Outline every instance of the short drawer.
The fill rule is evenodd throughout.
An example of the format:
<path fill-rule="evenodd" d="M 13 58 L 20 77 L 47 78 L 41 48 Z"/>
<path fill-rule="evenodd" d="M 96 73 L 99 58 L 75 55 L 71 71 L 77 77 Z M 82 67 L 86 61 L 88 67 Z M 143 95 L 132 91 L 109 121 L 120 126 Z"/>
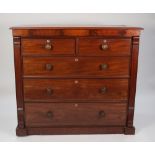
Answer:
<path fill-rule="evenodd" d="M 121 103 L 68 103 L 26 103 L 25 106 L 26 127 L 40 127 L 61 126 L 70 126 L 68 125 L 75 126 L 89 126 L 87 125 L 112 126 L 116 125 L 119 126 L 124 126 L 126 123 L 126 114 L 127 104 L 125 103 L 119 104 Z"/>
<path fill-rule="evenodd" d="M 22 43 L 21 41 L 22 47 L 22 53 L 26 55 L 30 54 L 35 55 L 57 55 L 61 54 L 64 55 L 68 54 L 73 55 L 75 54 L 75 40 L 73 39 L 22 39 Z"/>
<path fill-rule="evenodd" d="M 73 57 L 64 57 L 66 58 L 59 57 L 55 58 L 43 57 L 32 58 L 30 57 L 24 57 L 23 60 L 23 66 L 24 76 L 31 76 L 35 77 L 39 76 L 44 77 L 91 77 L 121 77 L 128 78 L 129 76 L 130 57 L 112 57 L 92 58 L 91 57 L 85 58 L 81 57 L 77 58 Z"/>
<path fill-rule="evenodd" d="M 111 101 L 127 101 L 128 97 L 128 79 L 25 79 L 24 82 L 24 98 L 25 102 L 28 101 L 45 101 L 49 102 L 60 101 L 67 100 L 65 101 L 72 100 L 87 100 L 94 101 L 92 100 Z"/>
<path fill-rule="evenodd" d="M 79 39 L 79 55 L 84 56 L 116 56 L 129 56 L 131 53 L 131 39 L 102 39 L 90 38 L 86 39 L 86 38 L 84 39 Z"/>

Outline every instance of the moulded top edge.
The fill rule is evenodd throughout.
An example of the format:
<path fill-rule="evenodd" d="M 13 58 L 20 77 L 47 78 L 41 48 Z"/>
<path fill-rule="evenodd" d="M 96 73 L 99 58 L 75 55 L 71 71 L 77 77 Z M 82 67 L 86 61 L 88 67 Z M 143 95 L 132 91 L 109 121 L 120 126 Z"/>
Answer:
<path fill-rule="evenodd" d="M 109 25 L 97 26 L 56 26 L 46 25 L 48 26 L 42 25 L 37 25 L 39 26 L 35 25 L 31 25 L 33 26 L 19 26 L 11 27 L 9 28 L 14 30 L 17 29 L 22 29 L 20 30 L 27 29 L 133 29 L 138 30 L 142 30 L 144 29 L 140 27 L 136 27 L 121 25 L 111 25 L 107 26 Z"/>

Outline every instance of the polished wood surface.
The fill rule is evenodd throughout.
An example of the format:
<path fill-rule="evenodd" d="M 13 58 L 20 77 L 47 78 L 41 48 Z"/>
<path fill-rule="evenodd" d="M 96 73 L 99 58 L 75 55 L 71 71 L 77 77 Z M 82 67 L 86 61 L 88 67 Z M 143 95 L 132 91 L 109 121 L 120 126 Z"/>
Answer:
<path fill-rule="evenodd" d="M 88 135 L 89 134 L 122 134 L 135 134 L 132 132 L 136 129 L 133 128 L 130 128 L 122 126 L 81 126 L 77 127 L 73 126 L 65 127 L 67 126 L 60 127 L 61 126 L 57 127 L 29 127 L 22 129 L 17 127 L 16 131 L 18 136 L 36 135 L 69 135 L 84 134 Z"/>
<path fill-rule="evenodd" d="M 40 79 L 36 79 L 30 80 L 32 79 L 28 79 L 24 80 L 24 100 L 27 101 L 33 101 L 35 100 L 52 102 L 51 101 L 73 100 L 75 101 L 78 100 L 92 100 L 113 101 L 127 101 L 128 97 L 128 80 L 124 79 L 97 79 L 99 80 L 93 79 L 88 79 L 90 80 L 84 79 L 64 79 L 66 80 L 58 79 Z M 50 91 L 52 92 L 48 92 L 48 90 Z"/>
<path fill-rule="evenodd" d="M 137 76 L 138 62 L 139 46 L 139 37 L 133 37 L 132 47 L 132 51 L 131 66 L 131 71 L 130 75 L 131 73 L 130 84 L 130 89 L 129 98 L 128 113 L 127 124 L 131 129 L 133 125 L 134 112 L 135 102 L 136 88 Z"/>
<path fill-rule="evenodd" d="M 47 37 L 56 36 L 94 36 L 109 36 L 126 37 L 139 36 L 141 31 L 143 28 L 136 27 L 118 26 L 108 26 L 90 27 L 61 27 L 43 26 L 37 26 L 31 27 L 33 26 L 28 26 L 26 27 L 12 27 L 13 36 L 30 37 L 42 37 L 49 36 Z"/>
<path fill-rule="evenodd" d="M 42 127 L 63 126 L 83 126 L 90 125 L 94 126 L 103 125 L 109 126 L 107 125 L 114 125 L 121 126 L 125 125 L 126 121 L 126 110 L 127 104 L 123 104 L 103 103 L 84 103 L 86 104 L 78 103 L 65 103 L 67 104 L 61 103 L 37 103 L 39 104 L 33 103 L 26 103 L 25 105 L 26 121 L 26 126 L 31 127 Z"/>
<path fill-rule="evenodd" d="M 82 56 L 129 56 L 131 52 L 130 47 L 131 49 L 131 39 L 109 39 L 103 38 L 99 39 L 95 38 L 88 38 L 86 39 L 79 39 L 79 55 Z M 107 48 L 103 49 L 102 46 L 107 46 Z"/>
<path fill-rule="evenodd" d="M 31 55 L 35 55 L 39 54 L 42 55 L 46 54 L 50 55 L 67 54 L 74 54 L 75 52 L 75 40 L 73 39 L 23 39 L 21 40 L 22 48 L 22 54 L 29 55 L 29 54 Z M 46 49 L 46 45 L 48 45 L 48 43 L 51 47 L 50 49 Z"/>
<path fill-rule="evenodd" d="M 130 58 L 128 57 L 98 57 L 100 58 L 92 57 L 53 57 L 24 57 L 23 60 L 23 71 L 24 77 L 73 77 L 77 78 L 77 77 L 81 78 L 82 77 L 90 77 L 88 78 L 99 77 L 103 78 L 110 77 L 117 77 L 128 78 L 130 75 L 129 70 L 130 72 Z"/>
<path fill-rule="evenodd" d="M 16 90 L 17 107 L 17 111 L 18 123 L 18 128 L 23 129 L 25 128 L 24 113 L 24 104 L 23 97 L 23 93 L 22 89 L 23 91 L 22 75 L 22 68 L 21 63 L 22 65 L 21 54 L 21 50 L 20 52 L 21 46 L 21 41 L 20 37 L 15 37 L 13 38 L 14 48 L 14 60 L 15 74 Z"/>
<path fill-rule="evenodd" d="M 32 27 L 12 27 L 13 36 L 15 65 L 16 89 L 17 107 L 18 125 L 16 131 L 17 136 L 22 136 L 40 134 L 100 134 L 105 133 L 114 134 L 118 133 L 131 134 L 135 134 L 135 129 L 133 124 L 135 101 L 138 59 L 139 43 L 139 39 L 142 28 L 136 27 L 119 26 L 85 27 L 51 27 L 36 26 Z"/>

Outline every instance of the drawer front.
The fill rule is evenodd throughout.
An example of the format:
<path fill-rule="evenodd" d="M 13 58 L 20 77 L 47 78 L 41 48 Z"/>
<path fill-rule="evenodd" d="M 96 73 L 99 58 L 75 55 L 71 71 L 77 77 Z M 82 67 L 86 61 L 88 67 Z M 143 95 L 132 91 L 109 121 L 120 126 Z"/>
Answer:
<path fill-rule="evenodd" d="M 40 127 L 61 126 L 70 126 L 68 125 L 76 126 L 80 126 L 97 125 L 101 126 L 103 125 L 110 126 L 117 125 L 124 126 L 126 122 L 126 114 L 127 104 L 125 103 L 119 104 L 121 103 L 84 103 L 86 104 L 78 103 L 30 103 L 26 103 L 25 105 L 26 121 L 26 126 L 29 127 Z"/>
<path fill-rule="evenodd" d="M 131 53 L 131 40 L 129 39 L 101 39 L 89 38 L 87 39 L 79 39 L 79 55 L 84 56 L 129 56 Z"/>
<path fill-rule="evenodd" d="M 80 57 L 80 58 L 69 57 L 63 58 L 59 57 L 55 58 L 50 58 L 46 57 L 44 58 L 40 57 L 38 58 L 24 57 L 23 60 L 23 64 L 24 76 L 29 76 L 56 77 L 79 77 L 83 76 L 94 77 L 129 77 L 129 72 L 130 58 L 128 57 L 112 57 L 94 58 L 88 57 L 90 58 L 84 58 Z"/>
<path fill-rule="evenodd" d="M 22 39 L 22 50 L 23 54 L 42 55 L 56 55 L 61 54 L 65 55 L 66 54 L 71 54 L 71 55 L 75 54 L 75 40 L 73 39 Z"/>
<path fill-rule="evenodd" d="M 128 97 L 128 79 L 77 79 L 25 79 L 24 82 L 24 100 L 27 101 L 46 101 L 48 102 L 68 100 L 89 100 L 114 101 L 127 101 Z"/>

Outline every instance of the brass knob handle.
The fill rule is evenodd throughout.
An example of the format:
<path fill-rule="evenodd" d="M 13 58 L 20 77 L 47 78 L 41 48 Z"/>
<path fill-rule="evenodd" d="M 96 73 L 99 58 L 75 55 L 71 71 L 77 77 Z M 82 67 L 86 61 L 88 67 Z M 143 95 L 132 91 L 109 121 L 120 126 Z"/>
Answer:
<path fill-rule="evenodd" d="M 49 50 L 53 49 L 53 47 L 50 40 L 47 40 L 45 45 L 45 49 Z"/>
<path fill-rule="evenodd" d="M 103 111 L 99 111 L 98 115 L 99 113 L 99 117 L 105 117 L 105 112 Z"/>
<path fill-rule="evenodd" d="M 49 88 L 46 88 L 46 92 L 48 95 L 52 95 L 53 93 L 53 89 Z"/>
<path fill-rule="evenodd" d="M 47 117 L 51 119 L 52 117 L 53 119 L 53 113 L 50 111 L 47 112 Z"/>
<path fill-rule="evenodd" d="M 101 50 L 105 50 L 104 51 L 108 49 L 109 48 L 107 44 L 102 44 L 101 46 Z"/>
<path fill-rule="evenodd" d="M 46 64 L 45 66 L 46 70 L 51 71 L 49 70 L 53 70 L 53 65 L 51 64 Z"/>
<path fill-rule="evenodd" d="M 100 66 L 100 70 L 104 70 L 108 68 L 108 64 L 101 64 Z"/>
<path fill-rule="evenodd" d="M 105 94 L 107 91 L 107 87 L 102 87 L 100 90 L 101 95 L 102 94 Z"/>

